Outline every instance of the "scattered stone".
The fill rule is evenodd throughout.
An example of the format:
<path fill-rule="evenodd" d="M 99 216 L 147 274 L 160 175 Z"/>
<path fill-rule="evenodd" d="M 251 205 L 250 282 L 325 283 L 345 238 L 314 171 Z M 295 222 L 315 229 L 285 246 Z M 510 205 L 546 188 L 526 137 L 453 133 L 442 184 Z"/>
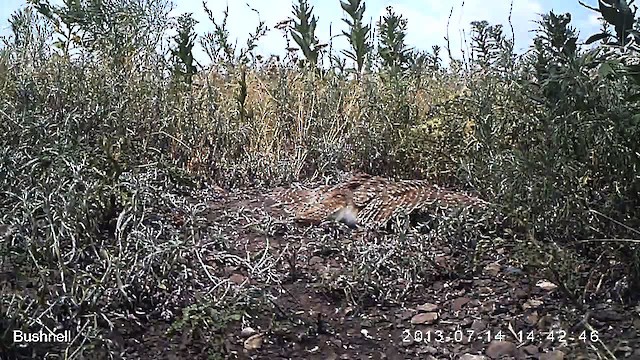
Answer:
<path fill-rule="evenodd" d="M 419 311 L 424 312 L 433 312 L 437 310 L 438 310 L 438 305 L 431 303 L 424 303 L 426 304 L 419 305 L 415 308 Z"/>
<path fill-rule="evenodd" d="M 427 346 L 422 346 L 416 349 L 416 353 L 419 354 L 437 354 L 438 352 L 438 351 L 435 347 L 426 345 Z"/>
<path fill-rule="evenodd" d="M 492 263 L 485 266 L 484 271 L 488 274 L 495 277 L 496 276 L 499 274 L 501 267 L 499 264 L 495 263 Z"/>
<path fill-rule="evenodd" d="M 415 313 L 414 311 L 410 310 L 405 310 L 397 315 L 399 320 L 406 320 L 412 317 Z"/>
<path fill-rule="evenodd" d="M 433 324 L 438 318 L 438 313 L 436 312 L 428 312 L 426 313 L 421 313 L 416 315 L 411 318 L 411 324 Z"/>
<path fill-rule="evenodd" d="M 538 346 L 534 345 L 528 345 L 521 348 L 521 349 L 524 354 L 530 356 L 537 355 L 539 352 Z"/>
<path fill-rule="evenodd" d="M 603 310 L 601 311 L 597 311 L 592 314 L 592 317 L 600 321 L 609 322 L 614 322 L 619 321 L 623 319 L 623 316 L 617 312 L 613 310 Z"/>
<path fill-rule="evenodd" d="M 522 305 L 523 309 L 527 310 L 532 309 L 536 309 L 543 305 L 544 303 L 543 301 L 534 299 L 531 299 L 529 300 Z"/>
<path fill-rule="evenodd" d="M 487 314 L 492 313 L 495 309 L 495 305 L 494 301 L 488 301 L 484 303 L 483 303 L 480 308 L 480 311 Z"/>
<path fill-rule="evenodd" d="M 478 355 L 468 354 L 469 353 L 461 355 L 458 359 L 461 360 L 487 360 L 487 357 L 483 355 Z"/>
<path fill-rule="evenodd" d="M 512 266 L 508 266 L 505 270 L 505 272 L 511 275 L 520 275 L 524 272 L 520 269 Z"/>
<path fill-rule="evenodd" d="M 470 317 L 466 316 L 461 319 L 460 320 L 460 326 L 464 328 L 468 327 L 473 324 L 474 321 L 475 320 Z"/>
<path fill-rule="evenodd" d="M 250 337 L 244 341 L 244 348 L 249 351 L 256 350 L 262 347 L 263 339 L 263 334 L 255 334 Z"/>
<path fill-rule="evenodd" d="M 465 297 L 459 297 L 453 301 L 453 303 L 452 307 L 454 311 L 460 311 L 463 306 L 467 304 L 470 300 L 469 298 Z"/>
<path fill-rule="evenodd" d="M 519 288 L 515 290 L 514 295 L 515 297 L 519 299 L 523 299 L 528 297 L 528 293 L 524 290 Z"/>
<path fill-rule="evenodd" d="M 540 318 L 537 323 L 538 330 L 539 329 L 546 329 L 550 327 L 553 322 L 553 320 L 552 316 L 548 315 L 547 315 L 540 317 Z"/>
<path fill-rule="evenodd" d="M 415 341 L 413 337 L 411 336 L 410 336 L 405 339 L 404 339 L 400 342 L 400 346 L 403 347 L 409 347 L 413 345 L 414 345 Z"/>
<path fill-rule="evenodd" d="M 338 358 L 337 354 L 332 350 L 329 350 L 326 354 L 324 358 L 328 360 L 337 360 Z"/>
<path fill-rule="evenodd" d="M 541 355 L 537 358 L 540 360 L 563 360 L 565 356 L 564 352 L 558 351 L 552 351 L 547 353 L 539 354 Z"/>
<path fill-rule="evenodd" d="M 627 345 L 622 345 L 617 347 L 614 351 L 614 355 L 619 356 L 617 357 L 627 358 L 633 353 L 634 349 Z"/>
<path fill-rule="evenodd" d="M 437 291 L 435 292 L 442 290 L 444 287 L 444 283 L 440 281 L 437 281 L 433 283 L 431 287 L 433 291 Z"/>
<path fill-rule="evenodd" d="M 485 297 L 490 295 L 493 294 L 493 289 L 488 287 L 480 287 L 478 290 L 478 294 L 481 296 L 485 296 Z"/>
<path fill-rule="evenodd" d="M 257 331 L 251 327 L 246 327 L 242 329 L 240 335 L 243 338 L 247 338 L 257 333 Z"/>
<path fill-rule="evenodd" d="M 353 312 L 353 308 L 349 306 L 344 309 L 344 316 L 348 316 L 352 314 Z"/>
<path fill-rule="evenodd" d="M 322 257 L 318 256 L 312 256 L 309 260 L 309 265 L 313 266 L 317 264 L 322 264 L 324 260 Z"/>
<path fill-rule="evenodd" d="M 237 285 L 241 285 L 247 278 L 243 275 L 242 274 L 234 273 L 229 278 L 230 281 Z"/>
<path fill-rule="evenodd" d="M 549 281 L 545 280 L 541 280 L 537 282 L 536 286 L 544 290 L 549 291 L 555 290 L 557 287 L 557 285 Z"/>
<path fill-rule="evenodd" d="M 539 319 L 537 312 L 536 313 L 535 311 L 527 316 L 526 317 L 526 321 L 529 325 L 533 325 L 537 323 Z"/>
<path fill-rule="evenodd" d="M 360 332 L 365 338 L 369 339 L 373 339 L 374 338 L 370 335 L 368 330 L 366 329 L 361 329 Z"/>
<path fill-rule="evenodd" d="M 511 342 L 507 341 L 501 341 L 495 340 L 490 342 L 486 350 L 486 355 L 492 359 L 498 359 L 504 356 L 513 356 L 516 351 L 516 345 Z"/>
<path fill-rule="evenodd" d="M 487 323 L 486 322 L 482 320 L 481 320 L 478 319 L 474 320 L 471 326 L 471 329 L 478 333 L 486 329 L 487 325 Z"/>

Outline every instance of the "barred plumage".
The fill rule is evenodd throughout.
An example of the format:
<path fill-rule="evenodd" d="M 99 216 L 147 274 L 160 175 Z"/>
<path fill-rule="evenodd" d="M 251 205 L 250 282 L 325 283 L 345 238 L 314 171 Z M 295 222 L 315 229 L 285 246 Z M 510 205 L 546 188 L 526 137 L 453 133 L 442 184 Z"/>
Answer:
<path fill-rule="evenodd" d="M 424 180 L 406 180 L 394 181 L 386 178 L 360 173 L 344 182 L 334 186 L 325 185 L 312 189 L 296 187 L 273 192 L 271 196 L 277 203 L 273 206 L 283 206 L 292 213 L 297 220 L 314 223 L 330 219 L 341 221 L 352 227 L 359 225 L 369 228 L 382 227 L 392 218 L 401 214 L 409 214 L 417 210 L 425 209 L 435 204 L 446 206 L 468 206 L 481 207 L 489 204 L 476 197 L 459 192 L 444 190 Z"/>

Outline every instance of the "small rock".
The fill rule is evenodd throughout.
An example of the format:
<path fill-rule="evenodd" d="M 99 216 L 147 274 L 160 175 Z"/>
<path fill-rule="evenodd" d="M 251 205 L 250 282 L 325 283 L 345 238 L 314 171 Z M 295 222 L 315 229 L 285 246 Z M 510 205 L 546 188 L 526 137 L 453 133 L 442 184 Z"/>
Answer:
<path fill-rule="evenodd" d="M 480 311 L 487 314 L 492 313 L 495 309 L 495 305 L 494 301 L 488 301 L 484 303 L 483 303 L 480 308 Z"/>
<path fill-rule="evenodd" d="M 620 321 L 623 319 L 623 315 L 613 310 L 604 310 L 600 311 L 597 311 L 592 314 L 593 318 L 601 321 L 608 322 Z"/>
<path fill-rule="evenodd" d="M 553 322 L 553 317 L 550 315 L 546 315 L 541 317 L 540 318 L 537 323 L 537 325 L 538 329 L 545 329 L 549 327 Z"/>
<path fill-rule="evenodd" d="M 443 282 L 437 281 L 433 283 L 431 287 L 434 291 L 439 291 L 443 289 L 444 287 L 444 286 Z"/>
<path fill-rule="evenodd" d="M 407 338 L 402 340 L 400 344 L 401 347 L 408 347 L 412 346 L 415 342 L 416 341 L 412 338 L 414 337 L 407 337 Z"/>
<path fill-rule="evenodd" d="M 446 268 L 450 262 L 450 257 L 448 256 L 436 256 L 435 259 L 434 258 L 436 264 L 441 267 Z"/>
<path fill-rule="evenodd" d="M 330 360 L 337 360 L 338 358 L 337 354 L 332 350 L 328 350 L 328 351 L 325 355 L 325 359 Z"/>
<path fill-rule="evenodd" d="M 516 345 L 508 341 L 501 341 L 495 340 L 490 342 L 485 352 L 487 356 L 488 356 L 492 359 L 498 359 L 504 356 L 514 356 L 516 349 Z"/>
<path fill-rule="evenodd" d="M 416 349 L 416 354 L 434 354 L 438 353 L 438 350 L 435 348 L 431 346 L 425 345 L 427 346 L 422 346 Z"/>
<path fill-rule="evenodd" d="M 431 303 L 424 303 L 426 304 L 419 305 L 415 308 L 419 311 L 424 312 L 433 312 L 437 310 L 438 310 L 438 305 Z"/>
<path fill-rule="evenodd" d="M 260 348 L 261 348 L 263 341 L 263 334 L 255 334 L 250 337 L 244 341 L 244 348 L 247 350 L 256 350 Z"/>
<path fill-rule="evenodd" d="M 628 358 L 634 351 L 635 350 L 626 344 L 625 344 L 617 346 L 614 350 L 614 355 L 618 356 L 620 358 Z"/>
<path fill-rule="evenodd" d="M 412 317 L 415 313 L 416 312 L 409 310 L 407 310 L 402 312 L 397 315 L 398 319 L 402 320 L 406 320 Z"/>
<path fill-rule="evenodd" d="M 523 299 L 527 297 L 528 295 L 526 291 L 522 289 L 516 289 L 514 293 L 514 296 L 519 299 Z"/>
<path fill-rule="evenodd" d="M 495 263 L 492 263 L 485 266 L 484 271 L 488 274 L 495 277 L 496 276 L 499 274 L 501 267 L 499 264 Z"/>
<path fill-rule="evenodd" d="M 528 345 L 521 348 L 521 350 L 525 353 L 523 354 L 529 355 L 529 356 L 538 354 L 539 352 L 538 346 L 534 345 Z"/>
<path fill-rule="evenodd" d="M 480 296 L 488 296 L 492 294 L 494 290 L 488 287 L 482 287 L 478 289 L 478 292 Z"/>
<path fill-rule="evenodd" d="M 544 304 L 543 301 L 538 300 L 534 299 L 531 299 L 529 300 L 522 305 L 523 309 L 527 310 L 532 309 L 536 309 L 540 307 L 540 306 Z"/>
<path fill-rule="evenodd" d="M 366 329 L 361 329 L 360 332 L 365 338 L 369 339 L 373 339 L 374 338 L 370 335 L 368 330 Z"/>
<path fill-rule="evenodd" d="M 461 327 L 465 328 L 471 326 L 474 321 L 475 320 L 469 317 L 463 317 L 460 321 L 459 323 Z"/>
<path fill-rule="evenodd" d="M 438 318 L 438 313 L 436 312 L 428 312 L 426 313 L 421 313 L 416 315 L 411 318 L 411 324 L 433 324 Z"/>
<path fill-rule="evenodd" d="M 240 335 L 243 338 L 247 338 L 257 333 L 258 332 L 254 329 L 250 327 L 246 327 L 242 329 Z"/>
<path fill-rule="evenodd" d="M 548 291 L 555 290 L 557 287 L 557 285 L 549 281 L 545 280 L 541 280 L 537 282 L 536 286 L 544 290 Z"/>
<path fill-rule="evenodd" d="M 460 311 L 463 306 L 467 304 L 470 300 L 469 298 L 465 297 L 459 297 L 453 301 L 453 303 L 452 307 L 454 311 Z"/>
<path fill-rule="evenodd" d="M 344 310 L 344 316 L 348 316 L 352 314 L 353 312 L 353 308 L 351 307 L 346 307 Z"/>
<path fill-rule="evenodd" d="M 229 278 L 230 281 L 237 285 L 241 285 L 246 279 L 247 278 L 243 275 L 242 274 L 234 273 Z"/>
<path fill-rule="evenodd" d="M 478 355 L 468 354 L 469 353 L 461 355 L 458 359 L 461 360 L 487 360 L 487 357 L 482 355 Z"/>
<path fill-rule="evenodd" d="M 563 360 L 565 355 L 563 352 L 559 351 L 552 351 L 547 353 L 539 354 L 541 355 L 537 358 L 540 360 Z"/>
<path fill-rule="evenodd" d="M 485 329 L 487 325 L 485 321 L 481 320 L 474 320 L 471 326 L 471 329 L 475 331 L 477 333 L 482 331 L 485 330 Z"/>
<path fill-rule="evenodd" d="M 519 275 L 523 273 L 524 272 L 520 269 L 512 266 L 508 266 L 505 270 L 505 272 L 511 275 Z"/>
<path fill-rule="evenodd" d="M 537 312 L 534 312 L 526 316 L 526 321 L 529 325 L 533 325 L 537 323 L 539 319 Z"/>

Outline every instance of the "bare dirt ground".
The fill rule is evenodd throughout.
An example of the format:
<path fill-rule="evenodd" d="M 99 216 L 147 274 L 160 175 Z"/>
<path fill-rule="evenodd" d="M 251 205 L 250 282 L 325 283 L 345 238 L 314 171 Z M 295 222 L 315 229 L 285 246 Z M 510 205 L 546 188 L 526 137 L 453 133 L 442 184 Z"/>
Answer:
<path fill-rule="evenodd" d="M 114 358 L 135 359 L 555 359 L 592 359 L 601 358 L 640 359 L 640 307 L 628 299 L 617 299 L 604 286 L 580 309 L 569 301 L 559 285 L 547 280 L 530 278 L 526 272 L 510 263 L 510 242 L 495 243 L 468 267 L 466 250 L 452 237 L 426 243 L 418 241 L 427 231 L 400 234 L 349 229 L 339 224 L 330 223 L 313 226 L 292 223 L 282 212 L 270 209 L 269 202 L 259 190 L 231 193 L 206 194 L 199 198 L 187 195 L 185 203 L 204 203 L 196 217 L 188 217 L 184 208 L 157 208 L 157 217 L 180 232 L 191 219 L 200 219 L 194 227 L 202 233 L 193 235 L 199 256 L 176 254 L 176 263 L 184 268 L 184 276 L 167 284 L 167 289 L 150 289 L 160 294 L 156 300 L 138 297 L 138 308 L 162 298 L 166 305 L 137 316 L 135 311 L 117 321 L 107 340 Z M 223 279 L 229 295 L 214 306 L 204 300 L 212 289 L 212 279 Z M 208 269 L 207 274 L 191 272 L 192 268 Z"/>
<path fill-rule="evenodd" d="M 444 270 L 457 254 L 452 248 L 431 249 L 436 269 L 427 282 L 411 283 L 399 278 L 395 281 L 397 299 L 376 299 L 376 291 L 367 292 L 350 282 L 359 279 L 353 276 L 355 259 L 345 257 L 345 250 L 357 242 L 385 240 L 360 230 L 350 230 L 334 223 L 311 227 L 272 219 L 282 219 L 281 214 L 269 210 L 269 203 L 257 192 L 225 194 L 209 205 L 205 213 L 207 227 L 214 228 L 229 241 L 229 249 L 240 257 L 254 259 L 271 258 L 276 273 L 287 274 L 276 279 L 263 276 L 252 276 L 257 270 L 228 265 L 222 271 L 234 286 L 251 286 L 256 302 L 247 301 L 242 319 L 234 319 L 213 333 L 186 326 L 178 333 L 168 336 L 169 323 L 154 320 L 136 329 L 130 326 L 123 333 L 125 356 L 152 359 L 177 358 L 332 359 L 593 359 L 602 356 L 640 360 L 640 319 L 637 304 L 596 299 L 579 310 L 567 300 L 558 286 L 549 281 L 532 281 L 521 269 L 508 265 L 508 247 L 496 247 L 475 265 L 477 272 L 463 275 Z"/>

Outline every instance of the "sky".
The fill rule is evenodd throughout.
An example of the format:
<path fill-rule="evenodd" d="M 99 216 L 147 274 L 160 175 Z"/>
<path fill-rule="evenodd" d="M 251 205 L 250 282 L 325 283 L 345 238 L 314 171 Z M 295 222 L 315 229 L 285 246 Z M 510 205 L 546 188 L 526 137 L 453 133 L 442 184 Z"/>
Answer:
<path fill-rule="evenodd" d="M 586 9 L 575 0 L 455 0 L 451 1 L 433 0 L 365 0 L 366 7 L 365 18 L 374 24 L 384 13 L 387 6 L 393 7 L 394 11 L 408 20 L 406 44 L 420 50 L 430 50 L 433 45 L 439 45 L 444 49 L 446 45 L 447 24 L 450 13 L 453 9 L 449 26 L 450 46 L 455 55 L 467 47 L 472 21 L 486 20 L 491 24 L 503 24 L 506 35 L 510 35 L 509 14 L 513 2 L 511 22 L 513 26 L 516 52 L 524 52 L 530 45 L 534 34 L 530 31 L 536 28 L 535 20 L 539 19 L 539 14 L 547 13 L 552 10 L 556 13 L 572 13 L 572 24 L 580 33 L 580 41 L 599 31 L 600 25 L 596 12 Z M 279 22 L 291 17 L 293 0 L 206 0 L 207 6 L 213 13 L 217 21 L 221 21 L 225 7 L 229 8 L 228 28 L 232 39 L 236 39 L 239 45 L 244 45 L 249 34 L 254 32 L 259 20 L 264 20 L 270 31 L 258 43 L 257 53 L 266 57 L 272 54 L 282 55 L 286 46 L 286 42 L 281 31 L 272 28 Z M 347 29 L 342 19 L 345 15 L 340 6 L 340 0 L 308 0 L 318 20 L 316 35 L 322 43 L 328 43 L 331 37 Z M 174 8 L 169 15 L 175 16 L 185 13 L 193 13 L 197 23 L 195 30 L 200 35 L 213 30 L 213 26 L 203 9 L 202 0 L 174 0 Z M 0 5 L 0 36 L 10 35 L 9 17 L 16 10 L 27 5 L 25 0 L 1 0 Z M 335 49 L 347 48 L 347 40 L 343 37 L 335 37 L 332 42 Z M 200 60 L 206 57 L 201 49 L 195 49 L 196 58 Z M 597 0 L 582 0 L 591 7 L 597 7 Z M 61 4 L 62 0 L 51 0 L 51 4 Z"/>

